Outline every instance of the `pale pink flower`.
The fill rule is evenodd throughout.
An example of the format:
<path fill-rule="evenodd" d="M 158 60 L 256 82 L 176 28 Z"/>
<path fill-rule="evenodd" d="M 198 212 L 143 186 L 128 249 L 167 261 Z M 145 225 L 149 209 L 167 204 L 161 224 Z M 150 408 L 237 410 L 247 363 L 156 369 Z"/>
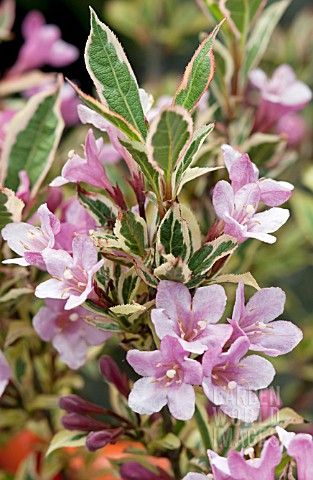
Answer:
<path fill-rule="evenodd" d="M 258 187 L 260 194 L 260 200 L 267 206 L 275 207 L 285 203 L 290 198 L 293 189 L 293 185 L 287 182 L 279 181 L 263 178 L 259 178 L 259 171 L 256 165 L 252 162 L 247 154 L 241 154 L 229 145 L 225 144 L 222 147 L 225 165 L 229 173 L 229 176 L 234 193 L 235 194 L 243 187 L 248 184 L 255 183 Z"/>
<path fill-rule="evenodd" d="M 30 180 L 28 174 L 25 170 L 21 170 L 18 174 L 20 180 L 20 184 L 15 195 L 19 198 L 20 198 L 26 205 L 30 197 Z"/>
<path fill-rule="evenodd" d="M 132 410 L 141 414 L 150 414 L 160 411 L 167 403 L 172 416 L 183 421 L 192 418 L 195 408 L 195 394 L 193 386 L 201 384 L 202 372 L 201 364 L 195 360 L 188 358 L 189 353 L 184 350 L 176 338 L 165 336 L 161 342 L 160 350 L 150 351 L 146 351 L 132 350 L 127 353 L 127 360 L 137 373 L 143 377 L 136 382 L 129 397 L 129 405 Z"/>
<path fill-rule="evenodd" d="M 298 114 L 293 112 L 289 112 L 279 118 L 276 124 L 275 129 L 276 133 L 281 134 L 287 135 L 288 139 L 287 141 L 289 146 L 294 146 L 298 145 L 306 134 L 308 130 L 307 125 L 304 119 Z"/>
<path fill-rule="evenodd" d="M 259 392 L 260 410 L 260 420 L 263 421 L 270 417 L 275 416 L 282 406 L 282 402 L 279 393 L 275 391 L 273 387 L 268 389 L 264 389 Z"/>
<path fill-rule="evenodd" d="M 233 450 L 228 453 L 227 458 L 221 457 L 211 450 L 208 450 L 208 454 L 212 468 L 214 477 L 214 480 L 271 480 L 275 480 L 275 468 L 280 463 L 282 456 L 282 450 L 275 436 L 271 436 L 265 443 L 259 458 L 255 458 L 254 450 L 252 447 L 248 448 L 241 452 Z M 249 456 L 250 458 L 246 460 L 244 454 Z"/>
<path fill-rule="evenodd" d="M 105 189 L 110 193 L 114 192 L 103 166 L 103 162 L 110 163 L 116 161 L 116 151 L 109 145 L 104 143 L 102 138 L 96 140 L 91 129 L 90 129 L 87 135 L 85 145 L 85 158 L 83 158 L 71 151 L 70 157 L 62 169 L 61 176 L 53 180 L 50 184 L 52 186 L 60 186 L 70 182 L 84 182 L 95 187 Z"/>
<path fill-rule="evenodd" d="M 52 249 L 55 244 L 55 238 L 60 230 L 60 223 L 56 216 L 50 212 L 46 204 L 42 204 L 39 208 L 37 212 L 41 222 L 41 226 L 40 228 L 24 222 L 10 223 L 3 228 L 1 233 L 5 241 L 7 241 L 10 248 L 22 258 L 7 259 L 2 263 L 15 263 L 23 266 L 32 265 L 36 265 L 38 268 L 45 269 L 45 263 L 42 255 L 46 248 Z"/>
<path fill-rule="evenodd" d="M 295 459 L 297 466 L 297 476 L 298 480 L 312 480 L 313 464 L 313 439 L 311 435 L 302 433 L 296 434 L 293 432 L 288 432 L 280 427 L 276 427 L 277 432 L 280 440 L 284 446 L 287 450 L 288 455 Z"/>
<path fill-rule="evenodd" d="M 248 422 L 252 422 L 256 420 L 259 414 L 260 405 L 257 395 L 252 391 L 265 388 L 272 382 L 275 372 L 272 364 L 262 357 L 255 355 L 243 357 L 249 351 L 250 341 L 246 338 L 238 338 L 230 347 L 228 351 L 223 352 L 221 348 L 213 348 L 204 353 L 202 362 L 203 370 L 203 380 L 202 384 L 205 394 L 212 403 L 219 406 L 223 412 L 233 418 L 238 418 L 243 421 Z"/>
<path fill-rule="evenodd" d="M 254 129 L 261 131 L 268 131 L 276 122 L 281 116 L 289 112 L 302 110 L 312 98 L 312 93 L 310 89 L 305 83 L 298 80 L 293 69 L 289 65 L 285 64 L 277 68 L 270 79 L 267 76 L 261 69 L 256 69 L 251 72 L 249 78 L 252 86 L 259 90 L 260 94 L 260 102 L 256 113 L 256 117 Z"/>
<path fill-rule="evenodd" d="M 211 479 L 213 480 L 213 476 L 196 473 L 191 473 L 193 472 L 189 473 L 182 479 L 185 480 L 207 480 Z"/>
<path fill-rule="evenodd" d="M 70 200 L 63 204 L 61 217 L 60 230 L 56 237 L 56 241 L 57 247 L 70 253 L 72 252 L 72 243 L 75 236 L 84 234 L 87 235 L 91 229 L 96 229 L 96 223 L 86 210 L 82 206 L 76 198 L 71 198 Z"/>
<path fill-rule="evenodd" d="M 200 354 L 212 347 L 221 346 L 222 348 L 232 333 L 232 328 L 228 325 L 216 325 L 222 316 L 225 309 L 226 301 L 226 295 L 224 289 L 219 285 L 214 285 L 198 288 L 193 298 L 191 296 L 188 288 L 181 283 L 163 280 L 159 283 L 157 291 L 156 302 L 156 309 L 152 310 L 151 317 L 152 321 L 155 325 L 156 333 L 161 340 L 167 335 L 177 338 L 179 342 L 186 351 Z"/>
<path fill-rule="evenodd" d="M 8 383 L 11 376 L 11 369 L 4 355 L 0 349 L 0 397 L 1 397 Z"/>
<path fill-rule="evenodd" d="M 54 250 L 50 248 L 45 249 L 42 255 L 48 272 L 53 278 L 50 279 L 38 285 L 35 291 L 35 295 L 39 298 L 46 298 L 67 299 L 64 309 L 69 311 L 85 302 L 87 298 L 91 296 L 94 290 L 93 281 L 94 274 L 103 266 L 104 260 L 97 261 L 98 257 L 97 251 L 90 237 L 83 235 L 79 235 L 73 239 L 72 247 L 73 257 L 68 252 L 61 250 Z"/>
<path fill-rule="evenodd" d="M 246 306 L 244 295 L 244 283 L 240 282 L 237 289 L 235 303 L 232 316 L 228 321 L 233 327 L 233 333 L 230 340 L 231 343 L 238 338 L 243 336 L 249 339 L 251 350 L 262 352 L 271 356 L 276 356 L 288 353 L 300 342 L 303 337 L 301 330 L 291 322 L 280 320 L 273 321 L 283 313 L 286 296 L 282 289 L 277 287 L 265 288 L 258 291 L 252 296 Z"/>
<path fill-rule="evenodd" d="M 46 299 L 46 305 L 40 309 L 33 319 L 33 326 L 39 336 L 46 342 L 51 341 L 54 347 L 60 355 L 60 359 L 72 369 L 80 368 L 84 364 L 86 360 L 89 345 L 99 345 L 106 341 L 113 333 L 107 332 L 102 332 L 84 321 L 86 319 L 95 318 L 95 315 L 80 307 L 75 308 L 70 311 L 64 309 L 66 300 Z"/>
<path fill-rule="evenodd" d="M 22 25 L 22 32 L 25 42 L 21 48 L 16 62 L 7 74 L 7 78 L 19 75 L 26 71 L 43 67 L 45 64 L 53 67 L 63 67 L 76 61 L 79 55 L 79 50 L 74 46 L 66 42 L 61 39 L 61 30 L 55 25 L 46 24 L 43 15 L 38 11 L 31 11 L 25 18 Z"/>
<path fill-rule="evenodd" d="M 257 183 L 248 183 L 238 190 L 235 195 L 231 185 L 227 182 L 223 180 L 217 183 L 214 189 L 213 196 L 213 206 L 218 217 L 225 222 L 224 231 L 227 234 L 234 237 L 241 243 L 250 238 L 254 238 L 267 243 L 274 243 L 277 238 L 270 234 L 278 230 L 286 222 L 289 217 L 289 210 L 275 207 L 263 212 L 256 213 L 261 197 L 260 189 Z"/>

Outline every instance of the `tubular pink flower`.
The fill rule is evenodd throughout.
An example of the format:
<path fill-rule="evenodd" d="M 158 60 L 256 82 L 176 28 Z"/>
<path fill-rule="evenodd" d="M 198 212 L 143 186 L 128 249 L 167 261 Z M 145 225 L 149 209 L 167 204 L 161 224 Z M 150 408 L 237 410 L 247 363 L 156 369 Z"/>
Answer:
<path fill-rule="evenodd" d="M 97 261 L 97 251 L 90 237 L 83 235 L 79 235 L 73 239 L 72 247 L 73 257 L 68 252 L 61 250 L 55 250 L 48 248 L 43 252 L 43 257 L 48 273 L 54 277 L 38 285 L 35 291 L 35 295 L 39 298 L 46 298 L 67 299 L 64 309 L 69 310 L 81 305 L 93 292 L 93 275 L 104 265 L 104 260 Z"/>
<path fill-rule="evenodd" d="M 102 332 L 98 330 L 84 321 L 86 319 L 93 318 L 96 316 L 81 307 L 74 308 L 70 311 L 64 309 L 66 301 L 54 299 L 46 299 L 46 306 L 42 307 L 34 317 L 33 322 L 34 328 L 39 336 L 46 342 L 51 341 L 53 346 L 60 353 L 60 359 L 72 369 L 78 369 L 85 363 L 89 345 L 99 345 L 106 341 L 112 334 L 109 332 Z"/>
<path fill-rule="evenodd" d="M 238 338 L 231 346 L 227 352 L 223 352 L 221 348 L 213 348 L 204 353 L 202 364 L 203 368 L 203 379 L 202 384 L 205 394 L 212 403 L 219 406 L 223 412 L 233 418 L 237 418 L 248 423 L 256 420 L 259 414 L 260 405 L 257 395 L 252 391 L 265 388 L 271 383 L 275 374 L 275 371 L 271 363 L 259 356 L 255 355 L 244 357 L 249 349 L 250 343 L 247 338 Z"/>
<path fill-rule="evenodd" d="M 129 405 L 132 410 L 141 414 L 151 414 L 159 411 L 167 404 L 172 415 L 176 418 L 182 420 L 187 420 L 192 418 L 195 408 L 195 393 L 192 385 L 197 385 L 201 384 L 202 372 L 201 364 L 195 360 L 189 359 L 188 354 L 182 347 L 176 338 L 167 336 L 161 341 L 160 350 L 143 352 L 138 350 L 132 350 L 127 353 L 127 360 L 137 373 L 143 377 L 136 382 L 129 396 Z"/>
<path fill-rule="evenodd" d="M 288 455 L 295 459 L 297 466 L 297 476 L 298 480 L 312 480 L 313 462 L 313 439 L 311 435 L 302 433 L 296 434 L 293 432 L 288 432 L 280 427 L 275 427 L 280 440 L 284 446 L 287 450 Z"/>
<path fill-rule="evenodd" d="M 227 320 L 233 326 L 233 333 L 230 340 L 231 343 L 238 338 L 243 336 L 249 339 L 250 343 L 250 350 L 259 351 L 271 356 L 276 356 L 288 353 L 300 342 L 303 337 L 301 330 L 291 322 L 282 320 L 274 321 L 283 312 L 286 296 L 282 289 L 273 287 L 261 289 L 253 295 L 245 307 L 244 290 L 244 283 L 240 282 L 237 289 L 235 303 L 232 318 Z"/>
<path fill-rule="evenodd" d="M 286 202 L 291 196 L 293 188 L 293 185 L 287 182 L 277 181 L 271 179 L 259 178 L 259 171 L 256 165 L 252 162 L 247 154 L 241 154 L 229 145 L 225 144 L 221 147 L 224 154 L 224 159 L 225 165 L 229 173 L 229 176 L 234 193 L 235 194 L 243 187 L 248 184 L 255 184 L 258 186 L 260 194 L 260 199 L 266 206 L 276 207 Z"/>
<path fill-rule="evenodd" d="M 91 129 L 90 128 L 87 135 L 85 145 L 85 152 L 86 158 L 83 158 L 76 154 L 72 154 L 62 169 L 61 176 L 53 180 L 49 185 L 56 187 L 63 185 L 70 182 L 84 182 L 95 187 L 107 190 L 109 194 L 114 196 L 114 190 L 103 167 L 103 162 L 109 163 L 116 160 L 116 153 L 110 145 L 104 144 L 102 138 L 96 140 Z"/>
<path fill-rule="evenodd" d="M 24 266 L 31 265 L 35 265 L 39 268 L 44 269 L 46 268 L 42 253 L 48 248 L 50 249 L 54 247 L 55 243 L 55 238 L 60 230 L 60 223 L 56 216 L 50 212 L 46 204 L 42 204 L 39 208 L 37 212 L 41 222 L 41 227 L 39 228 L 27 223 L 21 222 L 7 224 L 2 230 L 2 237 L 7 241 L 10 248 L 22 258 L 7 259 L 2 263 L 14 263 Z"/>
<path fill-rule="evenodd" d="M 215 285 L 198 288 L 192 300 L 188 287 L 180 283 L 164 280 L 159 283 L 157 291 L 156 302 L 156 309 L 152 310 L 151 317 L 153 323 L 154 323 L 157 335 L 161 339 L 168 335 L 177 338 L 182 347 L 187 351 L 195 353 L 201 354 L 209 348 L 218 346 L 222 348 L 232 333 L 232 329 L 227 325 L 215 325 L 220 319 L 225 309 L 226 301 L 226 295 L 222 286 Z"/>
<path fill-rule="evenodd" d="M 61 30 L 55 25 L 49 25 L 45 24 L 45 19 L 39 11 L 31 11 L 25 18 L 22 25 L 22 32 L 25 42 L 21 48 L 16 62 L 8 72 L 7 77 L 19 76 L 23 72 L 48 65 L 54 67 L 63 67 L 76 61 L 79 55 L 79 50 L 74 46 L 66 42 L 61 39 Z"/>
<path fill-rule="evenodd" d="M 241 243 L 250 238 L 254 238 L 269 243 L 274 243 L 276 239 L 271 233 L 276 231 L 286 222 L 289 217 L 289 210 L 275 207 L 260 213 L 256 213 L 260 201 L 261 195 L 259 187 L 256 183 L 250 183 L 245 185 L 234 194 L 233 189 L 230 184 L 222 180 L 217 183 L 214 189 L 213 196 L 213 206 L 218 217 L 225 222 L 224 232 L 234 237 Z"/>

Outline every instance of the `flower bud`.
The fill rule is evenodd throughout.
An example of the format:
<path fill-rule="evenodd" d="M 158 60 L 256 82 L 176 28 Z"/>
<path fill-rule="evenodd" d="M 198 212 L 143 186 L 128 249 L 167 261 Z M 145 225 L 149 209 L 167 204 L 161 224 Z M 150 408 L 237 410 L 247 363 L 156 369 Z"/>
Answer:
<path fill-rule="evenodd" d="M 109 383 L 112 383 L 124 397 L 128 398 L 129 392 L 130 394 L 130 389 L 128 379 L 126 374 L 121 372 L 115 361 L 108 355 L 101 356 L 99 363 L 100 371 Z"/>
<path fill-rule="evenodd" d="M 120 435 L 124 432 L 122 428 L 114 428 L 116 429 L 98 431 L 96 432 L 90 432 L 87 437 L 86 442 L 86 446 L 89 451 L 95 451 L 111 443 L 111 444 L 115 444 Z"/>
<path fill-rule="evenodd" d="M 93 431 L 99 431 L 104 429 L 108 427 L 108 425 L 102 422 L 100 422 L 90 417 L 86 417 L 75 413 L 68 413 L 61 418 L 61 422 L 65 429 L 70 430 L 79 430 L 88 432 Z"/>
<path fill-rule="evenodd" d="M 107 411 L 102 407 L 92 403 L 82 398 L 77 395 L 71 394 L 72 395 L 67 395 L 60 398 L 59 403 L 60 408 L 72 413 L 85 414 L 102 414 Z"/>

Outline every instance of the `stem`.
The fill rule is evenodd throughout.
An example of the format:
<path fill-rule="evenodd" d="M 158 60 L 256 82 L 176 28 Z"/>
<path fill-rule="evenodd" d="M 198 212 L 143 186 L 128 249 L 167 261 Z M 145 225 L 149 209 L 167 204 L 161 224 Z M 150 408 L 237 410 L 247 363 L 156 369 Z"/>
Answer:
<path fill-rule="evenodd" d="M 176 480 L 181 480 L 182 476 L 181 470 L 180 467 L 180 458 L 181 448 L 179 448 L 174 450 L 170 450 L 167 452 L 167 456 L 170 461 L 174 475 Z M 165 432 L 168 433 L 172 433 L 173 431 L 173 426 L 172 419 L 167 406 L 166 406 L 161 410 L 161 414 L 163 419 Z"/>

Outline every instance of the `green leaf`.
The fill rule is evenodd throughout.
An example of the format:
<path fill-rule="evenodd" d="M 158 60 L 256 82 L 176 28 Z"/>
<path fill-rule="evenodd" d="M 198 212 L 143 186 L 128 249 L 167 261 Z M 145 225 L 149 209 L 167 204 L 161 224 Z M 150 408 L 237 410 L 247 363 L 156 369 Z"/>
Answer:
<path fill-rule="evenodd" d="M 134 267 L 132 267 L 121 274 L 119 278 L 118 285 L 118 299 L 121 304 L 128 304 L 133 301 L 139 286 L 140 280 L 138 276 Z"/>
<path fill-rule="evenodd" d="M 184 108 L 171 106 L 163 108 L 161 112 L 155 117 L 151 123 L 147 138 L 147 145 L 148 159 L 154 169 L 164 177 L 167 186 L 171 191 L 172 174 L 191 139 L 193 126 L 192 118 Z M 171 195 L 168 191 L 167 198 L 169 199 Z"/>
<path fill-rule="evenodd" d="M 176 195 L 179 195 L 183 186 L 187 183 L 201 176 L 216 170 L 219 169 L 224 168 L 223 166 L 220 166 L 216 167 L 197 167 L 189 168 L 184 172 L 182 176 L 179 184 L 177 188 Z"/>
<path fill-rule="evenodd" d="M 80 188 L 78 188 L 77 195 L 78 195 L 78 199 L 81 204 L 87 211 L 96 222 L 98 226 L 106 226 L 109 224 L 113 224 L 115 223 L 118 211 L 116 207 L 112 201 L 108 198 L 103 195 L 97 193 L 84 191 Z"/>
<path fill-rule="evenodd" d="M 205 450 L 212 449 L 212 443 L 210 433 L 208 428 L 209 422 L 207 413 L 203 405 L 197 400 L 195 410 L 195 419 L 198 429 L 200 433 L 203 445 Z"/>
<path fill-rule="evenodd" d="M 296 424 L 300 424 L 304 423 L 304 419 L 300 415 L 290 408 L 287 407 L 280 410 L 274 415 L 259 423 L 254 422 L 253 426 L 244 431 L 240 437 L 240 440 L 234 441 L 231 448 L 239 451 L 243 448 L 252 447 L 264 439 L 276 433 L 275 427 L 278 426 L 285 428 L 289 425 Z"/>
<path fill-rule="evenodd" d="M 188 265 L 192 272 L 194 277 L 191 280 L 187 285 L 190 289 L 191 288 L 199 284 L 205 277 L 208 272 L 217 261 L 227 255 L 230 255 L 237 247 L 237 240 L 227 235 L 223 235 L 211 242 L 206 243 L 202 246 L 194 253 L 189 262 Z"/>
<path fill-rule="evenodd" d="M 86 94 L 81 90 L 73 83 L 67 79 L 68 83 L 72 86 L 78 95 L 81 100 L 91 109 L 103 117 L 122 132 L 128 137 L 133 140 L 142 141 L 142 137 L 139 131 L 134 128 L 124 117 L 115 112 L 110 110 L 108 107 L 89 95 Z"/>
<path fill-rule="evenodd" d="M 227 20 L 233 32 L 236 36 L 247 33 L 250 25 L 253 19 L 257 13 L 262 4 L 264 5 L 264 0 L 219 0 L 219 4 L 220 10 Z"/>
<path fill-rule="evenodd" d="M 135 313 L 143 312 L 146 310 L 145 306 L 141 305 L 137 303 L 131 303 L 133 304 L 118 305 L 110 308 L 110 311 L 116 315 L 120 315 L 125 316 L 133 315 Z"/>
<path fill-rule="evenodd" d="M 283 0 L 274 3 L 265 9 L 259 18 L 246 45 L 245 55 L 242 72 L 242 82 L 245 83 L 249 73 L 260 61 L 270 41 L 273 32 L 279 21 L 289 5 L 291 0 Z"/>
<path fill-rule="evenodd" d="M 180 440 L 177 436 L 172 433 L 168 433 L 162 438 L 158 440 L 152 441 L 154 442 L 149 443 L 148 447 L 154 450 L 156 449 L 161 450 L 175 450 L 179 448 L 181 444 Z"/>
<path fill-rule="evenodd" d="M 199 46 L 187 67 L 186 68 L 182 81 L 177 90 L 172 104 L 182 106 L 187 110 L 191 112 L 196 106 L 202 96 L 209 86 L 214 74 L 214 63 L 213 46 L 214 40 L 221 26 L 222 22 L 216 26 L 209 36 L 207 36 Z"/>
<path fill-rule="evenodd" d="M 60 111 L 60 94 L 63 81 L 59 79 L 58 83 L 51 89 L 39 93 L 31 97 L 24 108 L 16 114 L 9 124 L 8 130 L 4 141 L 2 153 L 2 165 L 1 176 L 2 182 L 5 178 L 5 185 L 16 192 L 20 182 L 18 175 L 21 170 L 25 170 L 29 176 L 31 189 L 31 196 L 34 197 L 50 168 L 63 131 L 64 123 Z"/>
<path fill-rule="evenodd" d="M 129 211 L 123 211 L 119 216 L 116 222 L 114 229 L 114 233 L 116 237 L 120 243 L 122 247 L 126 252 L 130 252 L 136 255 L 140 256 L 144 256 L 147 246 L 147 226 L 145 222 L 139 215 L 137 212 Z"/>
<path fill-rule="evenodd" d="M 0 230 L 9 223 L 13 222 L 17 222 L 21 221 L 21 216 L 24 205 L 23 201 L 18 198 L 13 191 L 0 185 Z"/>
<path fill-rule="evenodd" d="M 168 210 L 161 223 L 157 235 L 157 264 L 159 265 L 161 260 L 160 255 L 166 255 L 171 254 L 175 257 L 180 257 L 183 261 L 189 259 L 191 245 L 189 229 L 186 221 L 181 214 L 181 208 L 180 204 L 176 203 Z"/>
<path fill-rule="evenodd" d="M 94 11 L 90 8 L 91 14 L 91 31 L 86 45 L 85 54 L 85 60 L 87 69 L 97 89 L 98 94 L 102 102 L 108 105 L 109 109 L 123 117 L 140 132 L 144 139 L 146 136 L 147 129 L 140 99 L 137 81 L 122 47 L 113 32 L 104 24 L 100 22 Z"/>
<path fill-rule="evenodd" d="M 175 181 L 176 189 L 178 190 L 183 173 L 193 164 L 200 149 L 203 143 L 207 137 L 212 131 L 214 127 L 214 123 L 206 125 L 196 130 L 193 135 L 192 139 L 188 147 L 175 172 Z"/>
<path fill-rule="evenodd" d="M 88 433 L 83 433 L 79 431 L 68 431 L 67 430 L 58 432 L 53 438 L 46 453 L 46 457 L 56 450 L 61 448 L 68 447 L 80 447 L 85 445 L 85 441 Z"/>
<path fill-rule="evenodd" d="M 146 179 L 158 197 L 160 197 L 159 187 L 159 183 L 158 178 L 159 178 L 159 174 L 153 167 L 149 162 L 146 150 L 144 146 L 141 142 L 131 141 L 123 139 L 124 140 L 119 140 L 121 144 L 125 147 L 134 160 L 140 167 Z"/>
<path fill-rule="evenodd" d="M 169 280 L 178 282 L 185 283 L 189 281 L 191 277 L 191 272 L 186 263 L 182 261 L 180 257 L 175 258 L 172 254 L 165 256 L 166 262 L 161 265 L 154 270 L 154 275 L 160 280 Z"/>

